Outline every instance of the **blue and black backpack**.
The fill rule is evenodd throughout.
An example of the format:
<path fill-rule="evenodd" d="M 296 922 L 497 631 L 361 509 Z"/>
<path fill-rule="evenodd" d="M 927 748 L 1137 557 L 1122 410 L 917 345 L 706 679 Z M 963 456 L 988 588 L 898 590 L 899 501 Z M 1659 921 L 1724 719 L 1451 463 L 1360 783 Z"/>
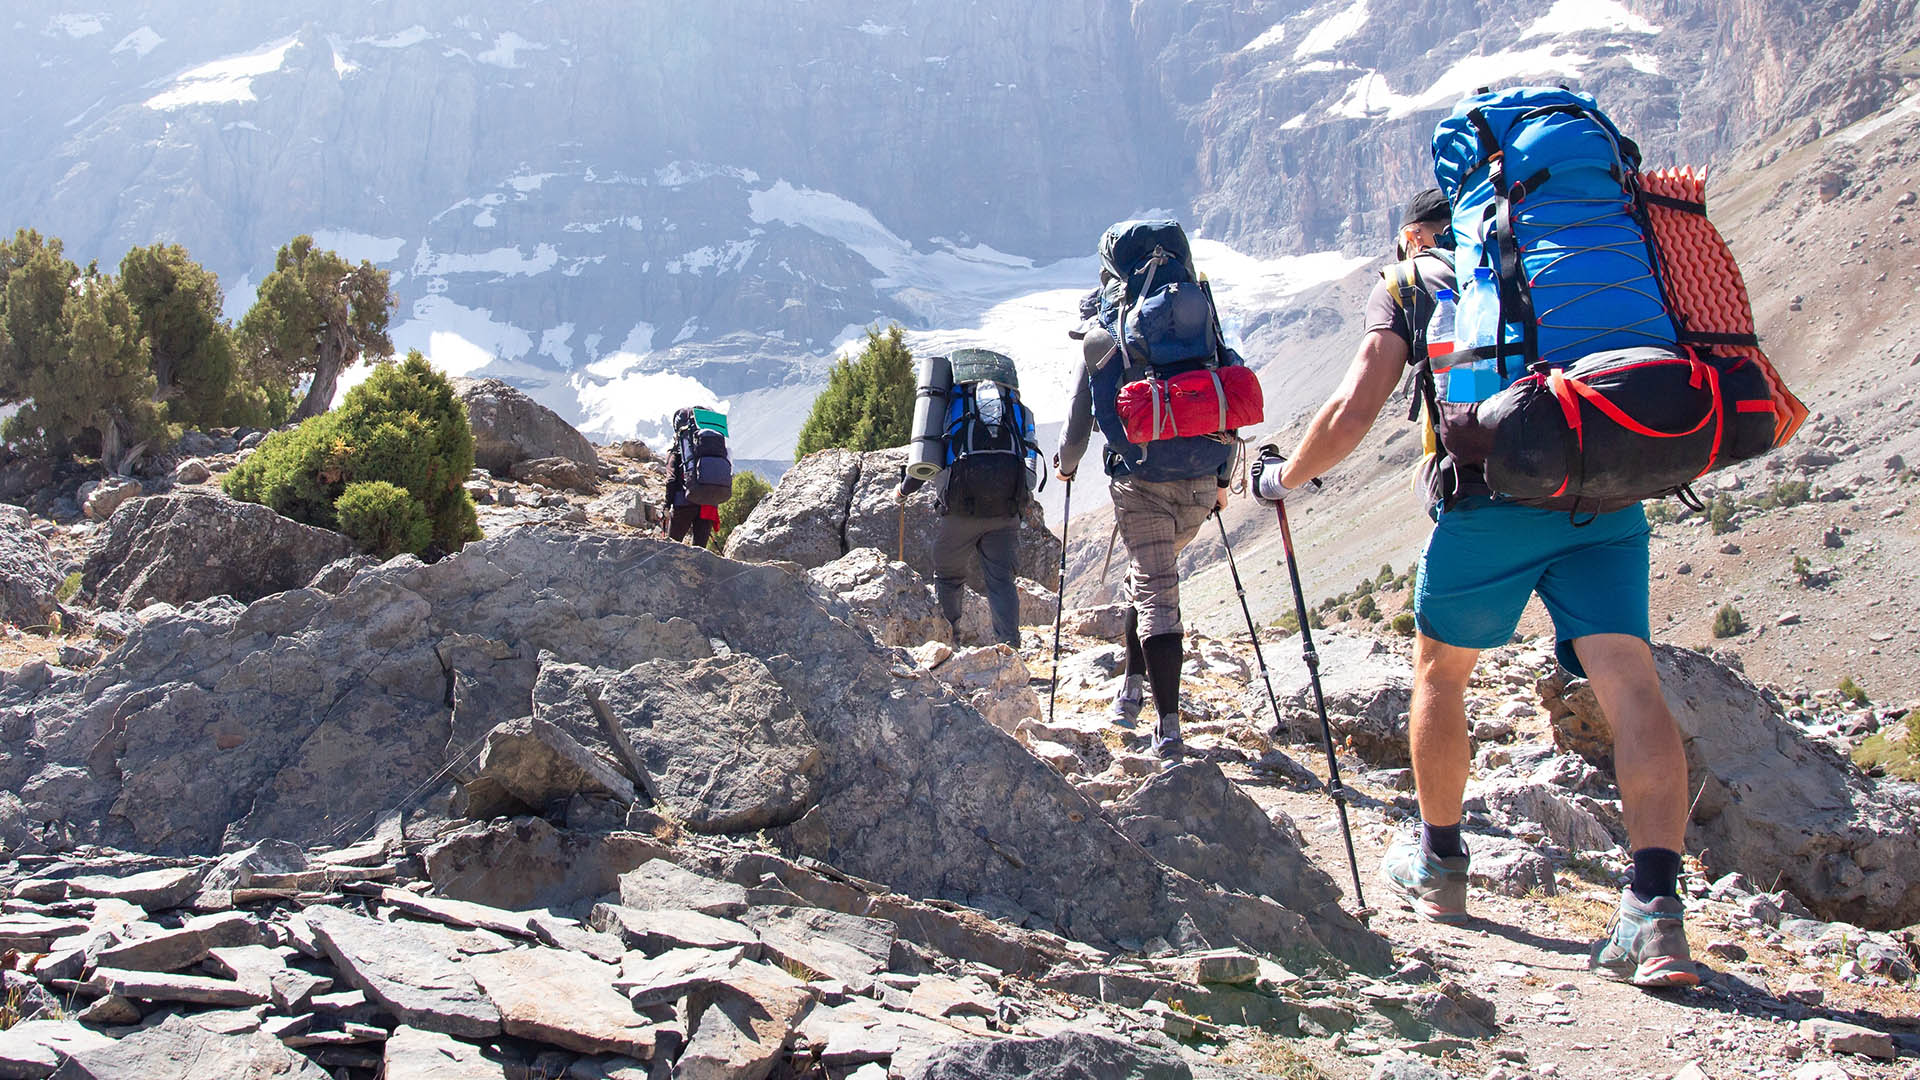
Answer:
<path fill-rule="evenodd" d="M 1238 439 L 1230 432 L 1157 440 L 1143 447 L 1128 440 L 1118 409 L 1119 391 L 1126 384 L 1145 378 L 1168 378 L 1194 371 L 1242 364 L 1240 357 L 1224 345 L 1210 285 L 1196 272 L 1188 238 L 1179 224 L 1170 220 L 1121 221 L 1107 230 L 1100 243 L 1103 278 L 1096 318 L 1118 344 L 1089 375 L 1093 416 L 1106 441 L 1105 466 L 1108 475 L 1128 475 L 1151 481 L 1184 480 L 1216 475 L 1231 461 Z"/>
<path fill-rule="evenodd" d="M 942 512 L 973 518 L 1018 517 L 1030 500 L 1037 480 L 1044 483 L 1031 411 L 1019 400 L 1017 372 L 1011 359 L 1002 354 L 982 349 L 961 349 L 949 356 L 953 379 L 943 431 L 947 458 L 938 494 Z"/>

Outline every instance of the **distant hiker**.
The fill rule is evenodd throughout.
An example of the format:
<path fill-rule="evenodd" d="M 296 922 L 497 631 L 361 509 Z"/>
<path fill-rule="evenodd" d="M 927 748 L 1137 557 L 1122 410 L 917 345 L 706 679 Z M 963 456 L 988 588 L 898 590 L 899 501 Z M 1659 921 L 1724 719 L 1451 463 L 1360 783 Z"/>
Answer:
<path fill-rule="evenodd" d="M 1678 728 L 1663 699 L 1649 644 L 1649 526 L 1637 501 L 1607 512 L 1581 513 L 1523 505 L 1491 490 L 1480 467 L 1458 461 L 1449 422 L 1436 435 L 1435 414 L 1452 419 L 1480 398 L 1470 377 L 1461 395 L 1458 365 L 1442 401 L 1433 369 L 1498 358 L 1498 347 L 1478 353 L 1454 351 L 1474 340 L 1456 332 L 1454 237 L 1478 226 L 1481 206 L 1456 218 L 1440 190 L 1420 192 L 1401 218 L 1397 252 L 1407 258 L 1386 270 L 1367 301 L 1365 335 L 1340 387 L 1321 408 L 1289 458 L 1264 450 L 1250 472 L 1255 495 L 1268 503 L 1286 500 L 1352 453 L 1410 366 L 1414 364 L 1429 425 L 1420 486 L 1436 523 L 1419 566 L 1410 740 L 1422 828 L 1390 846 L 1381 868 L 1382 879 L 1429 919 L 1454 923 L 1466 919 L 1469 853 L 1461 835 L 1462 801 L 1469 770 L 1469 738 L 1464 696 L 1479 653 L 1511 639 L 1530 595 L 1538 593 L 1554 622 L 1559 660 L 1570 672 L 1587 675 L 1614 731 L 1617 774 L 1632 846 L 1633 874 L 1610 936 L 1594 947 L 1593 965 L 1605 974 L 1644 986 L 1692 985 L 1698 981 L 1686 939 L 1677 889 L 1688 809 L 1687 763 Z M 1574 323 L 1604 322 L 1605 314 L 1583 311 Z"/>
<path fill-rule="evenodd" d="M 1020 402 L 1015 363 L 1003 354 L 981 349 L 961 349 L 946 357 L 932 356 L 922 360 L 911 462 L 895 497 L 902 502 L 936 476 L 936 501 L 940 519 L 933 546 L 934 585 L 942 613 L 957 628 L 962 618 L 965 587 L 972 559 L 978 555 L 996 641 L 1019 647 L 1019 596 L 1016 584 L 1018 525 L 1040 475 L 1032 412 Z"/>
<path fill-rule="evenodd" d="M 705 407 L 681 408 L 674 415 L 672 448 L 668 455 L 669 475 L 666 493 L 668 537 L 676 543 L 687 537 L 695 546 L 706 547 L 719 521 L 718 507 L 732 496 L 732 467 L 726 444 L 727 416 Z"/>
<path fill-rule="evenodd" d="M 1231 463 L 1239 443 L 1233 429 L 1262 419 L 1259 383 L 1222 340 L 1210 288 L 1195 269 L 1187 237 L 1177 221 L 1126 221 L 1112 226 L 1101 239 L 1101 289 L 1075 336 L 1083 343 L 1075 393 L 1055 464 L 1063 481 L 1075 476 L 1096 423 L 1105 438 L 1103 465 L 1108 476 L 1116 523 L 1129 555 L 1125 669 L 1109 716 L 1123 727 L 1133 725 L 1150 686 L 1157 719 L 1151 745 L 1158 755 L 1175 760 L 1184 753 L 1179 710 L 1180 673 L 1184 657 L 1177 558 L 1211 513 L 1226 506 Z"/>

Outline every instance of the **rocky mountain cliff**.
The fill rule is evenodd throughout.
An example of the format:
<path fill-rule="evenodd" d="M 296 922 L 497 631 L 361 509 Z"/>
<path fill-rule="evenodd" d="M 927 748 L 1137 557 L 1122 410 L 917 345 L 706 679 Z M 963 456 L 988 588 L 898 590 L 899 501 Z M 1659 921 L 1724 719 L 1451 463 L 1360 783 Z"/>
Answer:
<path fill-rule="evenodd" d="M 1255 0 L 1080 0 L 1051 4 L 662 3 L 637 7 L 594 0 L 467 6 L 457 15 L 417 0 L 380 6 L 110 3 L 86 14 L 37 0 L 16 6 L 0 61 L 21 77 L 0 146 L 0 221 L 62 235 L 78 257 L 116 260 L 129 245 L 178 240 L 217 271 L 241 307 L 281 243 L 299 231 L 393 271 L 400 302 L 395 335 L 454 372 L 504 375 L 599 434 L 650 432 L 663 395 L 746 398 L 766 423 L 743 434 L 747 456 L 781 458 L 831 348 L 871 321 L 1028 343 L 1026 326 L 1066 322 L 1095 236 L 1110 221 L 1151 208 L 1183 215 L 1205 235 L 1260 254 L 1376 250 L 1390 206 L 1420 181 L 1433 117 L 1476 85 L 1523 79 L 1572 81 L 1599 94 L 1665 158 L 1713 159 L 1752 135 L 1810 117 L 1828 127 L 1874 110 L 1898 80 L 1878 58 L 1915 24 L 1912 0 L 1518 3 Z M 1270 344 L 1260 329 L 1297 295 L 1235 298 L 1230 316 L 1257 350 Z"/>

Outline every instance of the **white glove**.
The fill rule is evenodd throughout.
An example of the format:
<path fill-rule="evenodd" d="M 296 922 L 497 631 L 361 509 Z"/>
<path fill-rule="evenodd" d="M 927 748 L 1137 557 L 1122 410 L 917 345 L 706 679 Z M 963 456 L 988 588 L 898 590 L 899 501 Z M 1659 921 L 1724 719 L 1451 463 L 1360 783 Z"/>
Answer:
<path fill-rule="evenodd" d="M 1297 503 L 1301 498 L 1318 492 L 1322 486 L 1321 480 L 1315 478 L 1291 488 L 1287 487 L 1282 480 L 1285 458 L 1273 444 L 1259 447 L 1258 455 L 1250 467 L 1250 486 L 1256 498 L 1266 505 L 1277 505 L 1290 499 Z"/>

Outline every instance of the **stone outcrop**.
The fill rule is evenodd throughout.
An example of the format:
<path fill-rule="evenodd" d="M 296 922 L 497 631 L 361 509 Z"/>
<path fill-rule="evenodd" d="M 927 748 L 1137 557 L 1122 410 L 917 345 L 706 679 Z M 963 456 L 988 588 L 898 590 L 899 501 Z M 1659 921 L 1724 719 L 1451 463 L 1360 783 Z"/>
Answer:
<path fill-rule="evenodd" d="M 1655 656 L 1663 691 L 1685 738 L 1691 787 L 1695 792 L 1687 845 L 1715 876 L 1739 871 L 1750 880 L 1772 882 L 1802 898 L 1820 915 L 1878 929 L 1906 926 L 1920 919 L 1920 833 L 1913 829 L 1920 801 L 1899 785 L 1874 786 L 1831 747 L 1810 739 L 1785 720 L 1777 705 L 1745 678 L 1697 652 L 1656 643 Z M 1550 685 L 1543 698 L 1557 730 L 1571 731 L 1574 746 L 1592 746 L 1595 733 L 1611 732 L 1589 685 L 1578 683 L 1557 691 Z"/>
<path fill-rule="evenodd" d="M 619 767 L 668 814 L 713 831 L 770 829 L 797 851 L 912 894 L 950 899 L 1096 943 L 1254 944 L 1271 952 L 1317 954 L 1324 946 L 1301 915 L 1274 903 L 1218 891 L 1157 861 L 1113 828 L 1086 797 L 938 682 L 916 677 L 889 651 L 818 603 L 804 577 L 782 567 L 740 565 L 682 545 L 523 528 L 428 566 L 404 559 L 359 572 L 337 595 L 295 589 L 246 605 L 216 599 L 156 617 L 86 675 L 56 674 L 44 687 L 0 689 L 0 785 L 19 793 L 27 826 L 154 851 L 211 852 L 229 838 L 323 839 L 371 826 L 372 814 L 429 790 L 497 725 L 533 713 Z M 438 856 L 441 869 L 487 864 L 483 830 L 464 854 Z M 658 850 L 620 866 L 605 865 L 600 892 Z"/>
<path fill-rule="evenodd" d="M 82 569 L 82 596 L 97 606 L 136 609 L 155 603 L 182 605 L 217 596 L 229 596 L 246 603 L 270 594 L 303 587 L 329 564 L 357 553 L 354 544 L 341 534 L 294 522 L 261 505 L 236 501 L 217 494 L 195 490 L 135 500 L 116 513 L 88 554 Z"/>
<path fill-rule="evenodd" d="M 894 496 L 905 460 L 904 448 L 863 453 L 831 449 L 808 456 L 783 475 L 780 484 L 728 538 L 727 556 L 747 561 L 790 561 L 807 568 L 823 566 L 858 548 L 874 548 L 891 557 L 900 557 L 902 509 Z M 1020 529 L 1017 574 L 1051 588 L 1058 580 L 1060 542 L 1046 528 L 1038 503 L 1030 504 Z M 904 510 L 904 561 L 929 581 L 932 573 L 932 549 L 938 522 L 932 484 L 909 497 Z M 976 564 L 968 579 L 977 592 L 985 587 Z"/>
<path fill-rule="evenodd" d="M 55 609 L 59 575 L 44 538 L 30 529 L 26 513 L 16 507 L 0 504 L 0 623 L 18 626 L 41 626 Z"/>
<path fill-rule="evenodd" d="M 452 381 L 467 411 L 474 438 L 474 465 L 498 476 L 506 476 L 514 465 L 535 459 L 554 458 L 568 459 L 590 471 L 598 466 L 598 455 L 592 443 L 559 415 L 502 380 L 457 378 Z"/>
<path fill-rule="evenodd" d="M 940 610 L 927 581 L 905 564 L 893 561 L 890 556 L 874 548 L 859 548 L 823 565 L 810 569 L 807 574 L 822 594 L 847 605 L 854 619 L 869 629 L 881 644 L 914 647 L 929 641 L 953 642 L 953 628 Z"/>

